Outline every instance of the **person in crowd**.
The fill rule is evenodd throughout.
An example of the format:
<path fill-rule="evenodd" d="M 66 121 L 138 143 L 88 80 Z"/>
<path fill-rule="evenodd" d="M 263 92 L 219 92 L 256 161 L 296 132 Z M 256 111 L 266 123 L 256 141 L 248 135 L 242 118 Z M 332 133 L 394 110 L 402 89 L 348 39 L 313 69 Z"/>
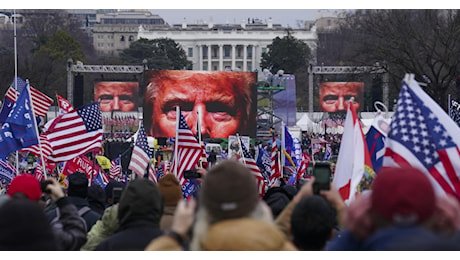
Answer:
<path fill-rule="evenodd" d="M 92 251 L 103 241 L 118 231 L 119 227 L 118 214 L 118 208 L 119 206 L 117 201 L 116 203 L 111 205 L 106 208 L 103 214 L 101 219 L 96 222 L 96 223 L 87 234 L 87 241 L 81 248 L 82 251 Z"/>
<path fill-rule="evenodd" d="M 182 190 L 178 180 L 173 174 L 167 174 L 158 180 L 158 187 L 164 199 L 164 209 L 163 214 L 161 218 L 160 225 L 160 229 L 164 230 L 168 230 L 171 228 L 173 217 L 176 207 L 178 203 L 182 198 Z"/>
<path fill-rule="evenodd" d="M 88 179 L 85 173 L 79 172 L 74 172 L 68 176 L 68 184 L 67 195 L 70 202 L 76 206 L 80 216 L 82 216 L 86 223 L 87 233 L 91 228 L 101 217 L 101 215 L 95 211 L 91 209 L 88 200 Z M 52 221 L 61 213 L 57 210 L 51 210 L 47 212 L 47 213 L 51 221 Z"/>
<path fill-rule="evenodd" d="M 54 235 L 51 227 L 42 207 L 37 203 L 29 199 L 20 198 L 18 199 L 10 199 L 0 206 L 0 214 L 1 218 L 0 225 L 0 250 L 5 251 L 52 251 L 59 250 L 58 243 Z"/>
<path fill-rule="evenodd" d="M 100 251 L 123 251 L 144 250 L 150 241 L 163 234 L 159 226 L 163 210 L 163 198 L 159 189 L 155 183 L 148 179 L 136 179 L 131 181 L 123 192 L 119 202 L 117 215 L 119 227 L 117 231 L 106 239 L 96 246 L 95 250 Z"/>
<path fill-rule="evenodd" d="M 88 199 L 89 207 L 100 215 L 102 216 L 104 212 L 105 208 L 106 199 L 104 190 L 100 185 L 94 184 L 88 187 Z"/>
<path fill-rule="evenodd" d="M 423 172 L 418 169 L 410 167 L 396 168 L 384 167 L 379 172 L 372 186 L 372 190 L 356 197 L 354 201 L 349 205 L 345 220 L 345 229 L 327 245 L 327 250 L 376 250 L 380 251 L 393 250 L 459 250 L 459 245 L 451 240 L 443 238 L 435 231 L 437 217 L 435 213 L 437 201 L 433 186 Z"/>
<path fill-rule="evenodd" d="M 319 97 L 321 109 L 325 112 L 329 112 L 346 111 L 347 107 L 346 103 L 352 99 L 353 105 L 357 112 L 359 110 L 362 102 L 364 90 L 364 84 L 361 82 L 324 82 L 320 84 L 320 97 Z"/>
<path fill-rule="evenodd" d="M 47 183 L 43 188 L 59 210 L 61 215 L 56 220 L 47 224 L 52 227 L 51 228 L 54 238 L 54 242 L 56 242 L 57 250 L 79 250 L 86 241 L 86 224 L 83 218 L 78 215 L 77 209 L 69 200 L 65 195 L 64 191 L 57 181 L 53 178 L 50 177 L 46 179 Z M 14 178 L 8 188 L 6 202 L 17 199 L 27 199 L 35 203 L 39 206 L 38 200 L 40 200 L 42 190 L 39 182 L 34 176 L 27 174 L 21 174 Z M 13 222 L 17 224 L 16 219 L 10 222 L 11 221 L 0 221 L 6 225 L 12 225 Z M 34 214 L 26 215 L 29 219 L 37 217 L 41 217 Z M 42 206 L 41 208 L 42 214 L 45 214 Z M 19 206 L 16 203 L 13 207 Z M 47 232 L 45 228 L 42 232 Z"/>
<path fill-rule="evenodd" d="M 196 251 L 205 250 L 213 251 L 218 250 L 293 250 L 297 249 L 286 238 L 284 234 L 275 226 L 271 212 L 267 205 L 259 198 L 256 181 L 247 167 L 236 161 L 226 160 L 210 169 L 203 181 L 199 197 L 199 208 L 195 199 L 181 200 L 177 206 L 174 216 L 172 227 L 162 236 L 154 240 L 147 246 L 145 250 L 181 250 L 188 249 Z"/>
<path fill-rule="evenodd" d="M 282 185 L 284 186 L 276 187 L 272 187 L 264 194 L 263 199 L 267 204 L 270 208 L 274 218 L 277 218 L 278 216 L 286 206 L 287 206 L 294 196 L 296 192 L 296 187 L 295 187 L 291 185 Z"/>
<path fill-rule="evenodd" d="M 181 111 L 193 133 L 197 134 L 198 115 L 200 120 L 201 135 L 206 138 L 226 138 L 237 133 L 241 135 L 251 136 L 255 134 L 256 124 L 256 105 L 254 88 L 256 80 L 255 74 L 251 72 L 231 72 L 225 71 L 221 72 L 199 71 L 155 70 L 145 76 L 150 80 L 146 88 L 144 98 L 144 120 L 146 132 L 155 137 L 174 137 L 176 129 L 176 106 L 180 106 Z"/>
<path fill-rule="evenodd" d="M 109 181 L 104 189 L 105 193 L 106 201 L 106 207 L 108 207 L 119 202 L 120 197 L 118 196 L 121 194 L 117 194 L 115 191 L 115 199 L 114 196 L 114 188 L 118 188 L 122 190 L 125 188 L 125 184 L 124 183 L 113 180 L 109 180 Z"/>
<path fill-rule="evenodd" d="M 100 101 L 100 108 L 102 112 L 120 111 L 124 112 L 137 111 L 137 107 L 138 93 L 139 86 L 138 82 L 120 81 L 98 81 L 94 86 L 94 101 Z"/>
<path fill-rule="evenodd" d="M 333 237 L 336 226 L 336 211 L 332 206 L 323 196 L 317 195 L 313 195 L 302 198 L 300 201 L 295 207 L 292 213 L 290 222 L 291 226 L 291 231 L 293 238 L 294 245 L 300 250 L 307 251 L 316 251 L 323 250 L 325 247 L 327 242 Z"/>

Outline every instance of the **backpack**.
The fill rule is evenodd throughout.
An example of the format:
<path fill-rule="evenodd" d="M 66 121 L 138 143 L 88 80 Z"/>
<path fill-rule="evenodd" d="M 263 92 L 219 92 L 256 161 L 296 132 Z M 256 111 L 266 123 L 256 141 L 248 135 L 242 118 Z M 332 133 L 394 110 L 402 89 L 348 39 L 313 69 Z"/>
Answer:
<path fill-rule="evenodd" d="M 62 223 L 60 223 L 60 213 L 59 208 L 56 207 L 56 217 L 52 219 L 51 223 L 50 221 L 51 226 L 58 225 L 62 228 Z M 90 207 L 86 206 L 84 206 L 78 210 L 78 215 L 84 220 L 82 216 L 91 210 Z M 87 230 L 86 221 L 83 221 L 83 222 L 85 226 L 85 230 Z"/>

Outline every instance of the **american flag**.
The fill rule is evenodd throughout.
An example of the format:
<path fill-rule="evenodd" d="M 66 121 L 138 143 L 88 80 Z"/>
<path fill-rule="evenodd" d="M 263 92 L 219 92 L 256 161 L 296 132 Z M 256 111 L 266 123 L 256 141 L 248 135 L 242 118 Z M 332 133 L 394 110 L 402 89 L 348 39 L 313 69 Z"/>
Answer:
<path fill-rule="evenodd" d="M 105 175 L 103 171 L 99 171 L 96 175 L 94 179 L 94 182 L 98 185 L 102 187 L 104 189 L 107 185 L 109 182 L 109 178 Z"/>
<path fill-rule="evenodd" d="M 51 144 L 50 143 L 47 138 L 45 134 L 41 134 L 39 135 L 40 141 L 40 145 L 38 144 L 25 148 L 22 149 L 18 152 L 29 152 L 37 156 L 41 157 L 41 151 L 43 154 L 43 158 L 45 162 L 49 159 L 48 158 L 52 152 Z M 40 148 L 41 145 L 41 150 Z"/>
<path fill-rule="evenodd" d="M 386 141 L 386 148 L 383 160 L 383 167 L 388 166 L 410 166 L 421 169 L 428 177 L 431 181 L 435 190 L 439 194 L 450 194 L 459 198 L 460 190 L 460 183 L 459 179 L 460 169 L 460 152 L 459 148 L 460 142 L 459 127 L 439 105 L 427 95 L 414 79 L 412 75 L 406 75 L 402 88 L 400 92 L 396 111 L 392 118 L 390 129 Z"/>
<path fill-rule="evenodd" d="M 17 174 L 16 168 L 11 165 L 8 161 L 0 159 L 0 180 L 4 180 L 6 183 L 10 183 L 12 180 Z"/>
<path fill-rule="evenodd" d="M 155 160 L 152 160 L 150 163 L 148 170 L 148 178 L 153 181 L 153 182 L 157 184 L 158 183 L 158 179 L 159 179 L 157 175 L 157 171 L 155 165 Z"/>
<path fill-rule="evenodd" d="M 53 99 L 41 92 L 31 86 L 29 86 L 31 94 L 32 104 L 33 102 L 33 108 L 35 116 L 37 116 L 44 117 L 47 113 L 50 106 L 53 102 Z M 7 92 L 6 97 L 7 98 L 14 102 L 15 102 L 20 92 L 16 91 L 13 87 L 10 87 Z"/>
<path fill-rule="evenodd" d="M 278 151 L 275 137 L 272 138 L 271 157 L 271 174 L 269 180 L 269 186 L 272 187 L 276 182 L 276 180 L 282 177 L 280 165 L 280 160 Z"/>
<path fill-rule="evenodd" d="M 118 156 L 113 160 L 112 159 L 111 165 L 109 171 L 109 175 L 110 179 L 117 180 L 121 177 L 121 158 L 122 157 Z"/>
<path fill-rule="evenodd" d="M 256 162 L 252 157 L 248 150 L 242 141 L 240 139 L 240 143 L 243 155 L 239 160 L 242 163 L 248 168 L 256 179 L 257 181 L 259 195 L 262 196 L 265 194 L 265 184 L 264 179 L 261 173 L 259 168 L 256 163 Z"/>
<path fill-rule="evenodd" d="M 40 181 L 44 179 L 44 174 L 43 172 L 40 158 L 37 158 L 37 162 L 35 170 L 35 175 L 36 179 Z"/>
<path fill-rule="evenodd" d="M 152 156 L 152 153 L 148 144 L 147 138 L 143 124 L 141 122 L 138 132 L 136 141 L 131 157 L 130 163 L 128 168 L 138 175 L 139 177 L 143 178 L 149 162 Z"/>
<path fill-rule="evenodd" d="M 170 169 L 174 172 L 177 166 L 177 172 L 175 172 L 177 178 L 180 184 L 184 185 L 186 181 L 183 177 L 183 172 L 186 170 L 190 170 L 196 167 L 203 153 L 202 145 L 200 145 L 187 124 L 182 114 L 179 109 L 178 116 L 179 114 L 179 123 L 176 130 L 176 137 L 175 141 L 177 142 L 175 145 L 177 151 L 174 151 L 178 158 L 173 158 L 172 164 Z"/>
<path fill-rule="evenodd" d="M 101 148 L 102 138 L 103 134 L 101 113 L 98 102 L 93 102 L 69 113 L 63 114 L 57 117 L 50 126 L 45 133 L 53 151 L 49 157 L 48 160 L 55 162 L 67 161 L 87 152 L 97 150 Z"/>

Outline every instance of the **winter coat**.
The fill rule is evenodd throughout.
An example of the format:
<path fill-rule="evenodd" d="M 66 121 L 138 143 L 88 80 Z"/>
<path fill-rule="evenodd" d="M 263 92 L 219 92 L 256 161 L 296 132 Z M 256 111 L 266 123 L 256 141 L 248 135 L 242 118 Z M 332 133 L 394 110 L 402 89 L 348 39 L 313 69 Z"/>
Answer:
<path fill-rule="evenodd" d="M 176 206 L 166 206 L 165 205 L 164 210 L 160 223 L 160 229 L 164 231 L 170 229 L 172 225 L 174 212 L 176 208 Z"/>
<path fill-rule="evenodd" d="M 163 213 L 163 198 L 156 184 L 148 179 L 136 179 L 131 181 L 124 191 L 120 199 L 118 211 L 119 229 L 117 232 L 99 244 L 96 248 L 97 251 L 111 251 L 120 250 L 124 251 L 139 250 L 143 250 L 151 240 L 163 234 L 159 226 L 160 220 Z"/>
<path fill-rule="evenodd" d="M 115 233 L 119 229 L 118 218 L 118 203 L 109 207 L 105 210 L 101 220 L 98 220 L 88 233 L 87 236 L 87 241 L 85 245 L 80 249 L 83 251 L 93 250 L 104 240 Z"/>

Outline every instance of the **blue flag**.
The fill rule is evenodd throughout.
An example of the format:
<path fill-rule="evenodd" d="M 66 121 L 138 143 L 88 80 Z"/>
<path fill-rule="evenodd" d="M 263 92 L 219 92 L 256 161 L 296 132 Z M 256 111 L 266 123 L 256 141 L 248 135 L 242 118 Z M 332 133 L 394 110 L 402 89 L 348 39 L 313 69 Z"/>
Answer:
<path fill-rule="evenodd" d="M 14 167 L 8 162 L 1 159 L 0 160 L 0 180 L 2 180 L 4 182 L 9 184 L 16 175 L 16 171 Z"/>
<path fill-rule="evenodd" d="M 375 174 L 382 167 L 384 152 L 385 154 L 385 141 L 386 135 L 383 131 L 386 129 L 378 126 L 385 124 L 387 124 L 384 118 L 379 114 L 375 119 L 368 131 L 366 135 L 366 141 L 369 152 L 374 170 Z"/>
<path fill-rule="evenodd" d="M 1 109 L 0 114 L 0 123 L 2 123 L 6 122 L 6 120 L 15 102 L 15 99 L 17 95 L 17 93 L 21 93 L 27 83 L 22 78 L 18 77 L 16 77 L 17 81 L 17 91 L 15 85 L 15 81 L 12 82 L 5 96 L 4 102 Z"/>
<path fill-rule="evenodd" d="M 268 151 L 262 147 L 263 146 L 259 144 L 258 149 L 256 164 L 260 169 L 263 176 L 266 180 L 268 180 L 271 173 L 271 157 Z"/>
<path fill-rule="evenodd" d="M 295 151 L 294 140 L 292 136 L 288 130 L 287 126 L 284 126 L 284 130 L 285 148 L 286 152 L 290 155 L 295 165 L 293 166 L 297 167 L 297 160 L 295 155 Z M 285 158 L 285 164 L 283 165 L 291 165 L 291 164 L 287 158 Z"/>
<path fill-rule="evenodd" d="M 0 131 L 0 142 L 3 144 L 0 148 L 0 157 L 5 158 L 10 154 L 8 153 L 15 151 L 34 145 L 38 144 L 39 138 L 37 131 L 36 122 L 34 119 L 32 109 L 30 102 L 30 95 L 28 87 L 25 87 L 22 91 L 7 118 Z"/>

